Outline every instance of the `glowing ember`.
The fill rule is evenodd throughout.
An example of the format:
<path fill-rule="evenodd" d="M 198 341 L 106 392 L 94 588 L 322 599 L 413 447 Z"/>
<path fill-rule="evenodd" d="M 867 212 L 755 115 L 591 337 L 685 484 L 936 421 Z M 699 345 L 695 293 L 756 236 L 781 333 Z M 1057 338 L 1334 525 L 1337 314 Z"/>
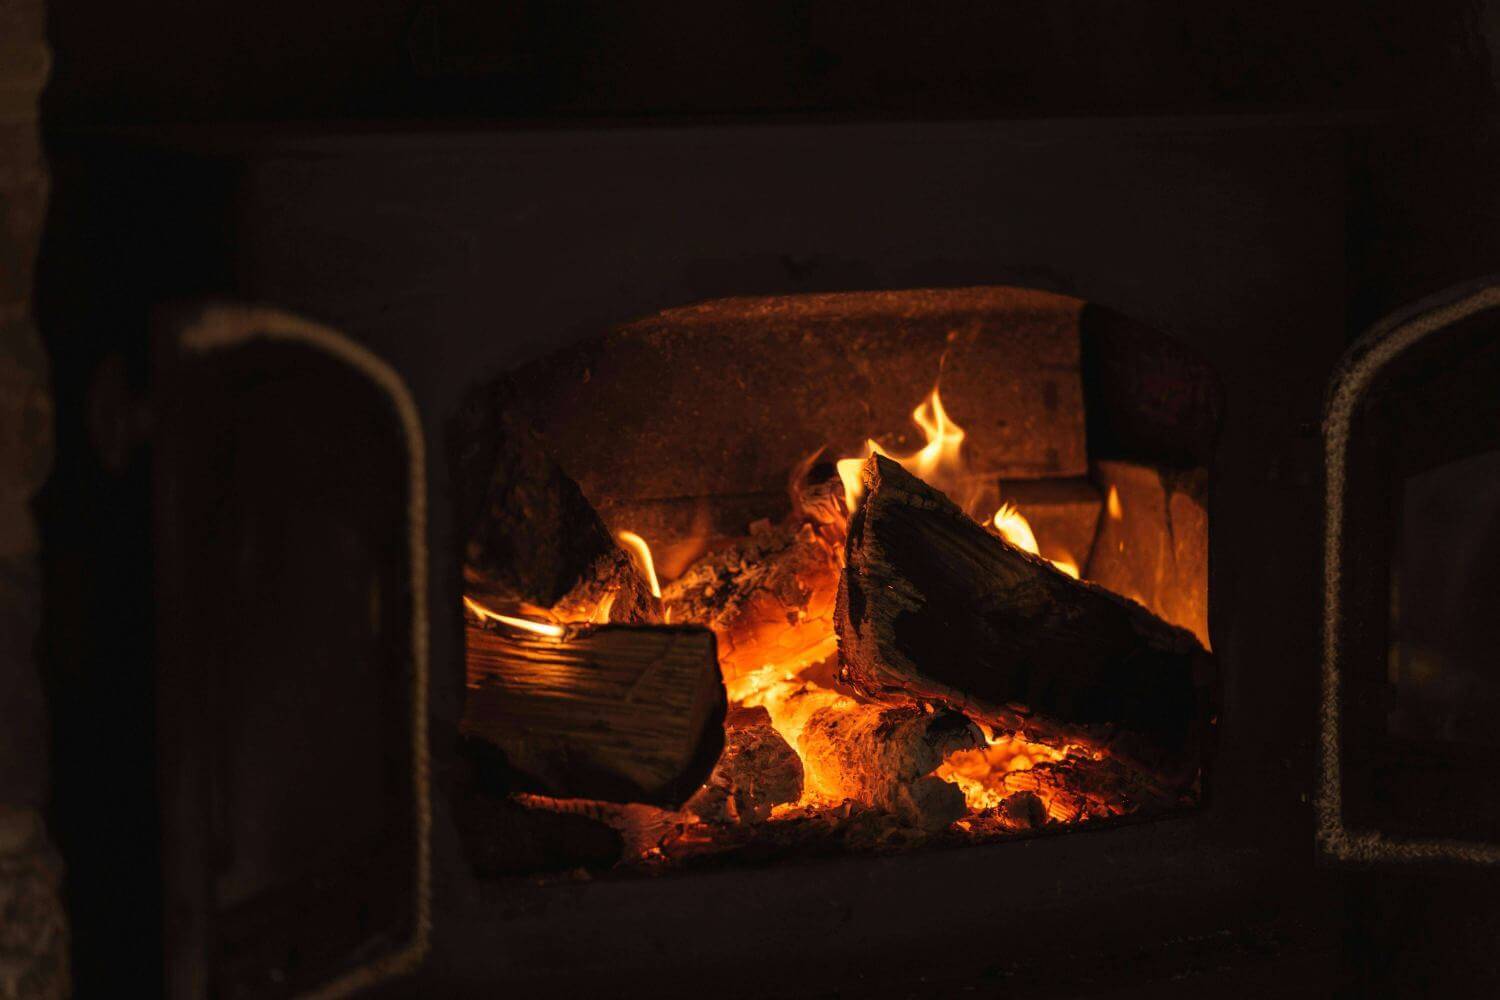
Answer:
<path fill-rule="evenodd" d="M 511 627 L 548 637 L 561 638 L 566 630 L 560 625 L 532 620 L 501 614 L 484 607 L 466 595 L 462 598 L 465 606 L 479 618 L 496 621 Z M 607 619 L 608 610 L 606 609 L 605 614 Z"/>
<path fill-rule="evenodd" d="M 987 733 L 988 746 L 983 749 L 958 752 L 950 755 L 936 773 L 938 777 L 951 781 L 963 791 L 971 813 L 998 807 L 1002 801 L 1018 790 L 1006 787 L 1006 776 L 1014 772 L 1029 771 L 1040 763 L 1063 761 L 1074 748 L 1057 748 L 1046 744 L 1030 742 L 1020 735 L 1007 733 L 995 734 Z M 1040 795 L 1045 805 L 1050 799 L 1045 792 Z"/>
<path fill-rule="evenodd" d="M 641 571 L 648 581 L 652 595 L 658 599 L 662 596 L 650 548 L 644 538 L 634 532 L 623 530 L 617 533 L 618 540 L 624 544 L 631 553 Z"/>
<path fill-rule="evenodd" d="M 848 518 L 862 499 L 861 469 L 873 454 L 890 458 L 958 503 L 970 516 L 1022 551 L 1041 557 L 1041 546 L 1027 517 L 1009 501 L 990 513 L 995 484 L 983 499 L 963 464 L 964 429 L 952 419 L 936 386 L 910 416 L 925 438 L 920 449 L 900 456 L 868 438 L 860 454 L 835 461 L 839 482 L 809 477 L 821 450 L 792 470 L 793 514 L 784 525 L 752 527 L 748 538 L 704 552 L 710 535 L 704 510 L 687 543 L 668 544 L 661 553 L 669 582 L 663 613 L 714 628 L 728 701 L 759 719 L 755 747 L 773 746 L 778 735 L 797 757 L 778 749 L 780 762 L 802 763 L 799 801 L 765 802 L 748 822 L 736 811 L 729 820 L 690 804 L 681 812 L 601 805 L 643 858 L 660 858 L 671 837 L 682 851 L 733 840 L 727 823 L 770 823 L 781 829 L 856 827 L 855 816 L 898 816 L 930 832 L 949 828 L 966 836 L 1005 834 L 1134 810 L 1131 790 L 1106 754 L 1089 746 L 1034 743 L 1021 733 L 997 731 L 943 705 L 871 703 L 839 682 L 832 611 Z M 659 600 L 663 595 L 651 547 L 638 533 L 622 529 L 615 534 Z M 564 626 L 496 613 L 466 596 L 463 602 L 476 616 L 544 636 L 563 637 Z M 1051 565 L 1076 580 L 1081 571 L 1070 553 L 1050 547 Z M 1111 487 L 1105 505 L 1110 520 L 1123 518 L 1120 495 Z M 606 595 L 588 621 L 608 622 L 614 594 Z M 939 812 L 936 823 L 920 821 L 945 802 L 958 810 Z M 963 730 L 928 723 L 955 718 Z M 748 753 L 735 759 L 754 767 L 757 758 Z M 699 794 L 727 786 L 706 784 Z M 838 510 L 840 485 L 845 508 Z"/>

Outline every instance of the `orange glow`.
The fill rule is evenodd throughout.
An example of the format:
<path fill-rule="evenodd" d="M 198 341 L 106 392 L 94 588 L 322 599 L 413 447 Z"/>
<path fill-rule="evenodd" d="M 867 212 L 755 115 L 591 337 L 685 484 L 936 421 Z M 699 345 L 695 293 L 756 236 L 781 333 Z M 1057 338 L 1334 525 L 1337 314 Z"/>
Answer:
<path fill-rule="evenodd" d="M 618 539 L 630 550 L 639 568 L 649 583 L 652 595 L 658 599 L 662 596 L 650 548 L 646 541 L 639 535 L 626 529 L 617 533 Z"/>
<path fill-rule="evenodd" d="M 1014 505 L 1005 502 L 995 513 L 992 520 L 993 526 L 1007 542 L 1031 554 L 1039 554 L 1039 547 L 1034 534 L 1027 520 Z"/>
<path fill-rule="evenodd" d="M 1121 501 L 1117 490 L 1115 486 L 1111 485 L 1107 498 L 1106 504 L 1108 516 L 1111 520 L 1118 521 L 1123 518 L 1123 510 Z"/>
<path fill-rule="evenodd" d="M 550 623 L 536 621 L 500 614 L 482 606 L 467 596 L 463 596 L 463 602 L 468 609 L 482 619 L 494 620 L 511 627 L 552 638 L 561 638 L 566 632 L 562 626 Z"/>
<path fill-rule="evenodd" d="M 1059 570 L 1073 579 L 1080 579 L 1080 568 L 1075 560 L 1064 550 L 1059 556 L 1059 558 L 1051 560 L 1052 564 Z"/>
<path fill-rule="evenodd" d="M 939 390 L 936 386 L 912 413 L 912 420 L 923 432 L 925 443 L 917 452 L 903 456 L 892 454 L 873 439 L 867 439 L 862 456 L 837 460 L 836 467 L 844 488 L 847 509 L 852 513 L 863 493 L 860 470 L 871 456 L 878 454 L 895 460 L 910 472 L 940 488 L 963 470 L 960 455 L 966 433 L 947 413 L 942 403 Z"/>
<path fill-rule="evenodd" d="M 1033 555 L 1040 555 L 1040 548 L 1028 521 L 1015 506 L 1005 502 L 995 513 L 991 522 L 1000 535 L 1009 543 Z M 1049 560 L 1053 566 L 1074 579 L 1078 579 L 1080 575 L 1076 562 L 1064 552 L 1062 558 Z"/>
<path fill-rule="evenodd" d="M 1031 771 L 1041 764 L 1058 763 L 1075 754 L 1094 755 L 1084 748 L 1075 746 L 1059 747 L 1029 741 L 1018 733 L 991 733 L 985 730 L 989 745 L 983 749 L 960 751 L 950 755 L 934 774 L 955 784 L 963 791 L 971 813 L 997 807 L 1005 798 L 1019 790 L 1034 790 L 1053 813 L 1049 791 L 1044 782 L 1022 781 L 1007 776 Z"/>

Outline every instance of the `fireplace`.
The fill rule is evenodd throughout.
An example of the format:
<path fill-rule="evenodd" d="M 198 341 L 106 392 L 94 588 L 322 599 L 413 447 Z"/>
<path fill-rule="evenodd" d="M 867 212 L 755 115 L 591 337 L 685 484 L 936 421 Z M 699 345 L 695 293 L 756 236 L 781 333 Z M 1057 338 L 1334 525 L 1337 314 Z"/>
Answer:
<path fill-rule="evenodd" d="M 692 867 L 727 860 L 978 842 L 1104 820 L 1166 814 L 1198 802 L 1217 705 L 1208 634 L 1207 466 L 1220 402 L 1212 372 L 1182 349 L 1103 308 L 1051 293 L 1004 287 L 726 299 L 662 311 L 477 387 L 452 432 L 465 577 L 467 692 L 461 726 L 478 778 L 467 806 L 479 826 L 467 835 L 482 869 L 521 873 L 542 842 L 516 852 L 493 832 L 502 810 L 517 835 L 581 845 L 576 857 L 560 846 L 547 861 L 554 870 Z M 1148 428 L 1165 461 L 1198 453 L 1204 464 L 1180 468 L 1088 449 L 1088 414 L 1097 426 Z"/>
<path fill-rule="evenodd" d="M 1317 848 L 1318 653 L 1325 590 L 1319 420 L 1347 338 L 1349 154 L 1366 124 L 1296 115 L 1234 119 L 604 125 L 491 129 L 164 130 L 58 136 L 49 253 L 40 284 L 61 413 L 57 473 L 44 505 L 58 840 L 68 861 L 80 980 L 127 974 L 181 996 L 330 994 L 945 995 L 968 987 L 1020 995 L 1323 992 L 1350 979 L 1343 906 L 1368 885 Z M 150 901 L 153 920 L 130 920 L 124 896 L 87 890 L 107 882 Z"/>

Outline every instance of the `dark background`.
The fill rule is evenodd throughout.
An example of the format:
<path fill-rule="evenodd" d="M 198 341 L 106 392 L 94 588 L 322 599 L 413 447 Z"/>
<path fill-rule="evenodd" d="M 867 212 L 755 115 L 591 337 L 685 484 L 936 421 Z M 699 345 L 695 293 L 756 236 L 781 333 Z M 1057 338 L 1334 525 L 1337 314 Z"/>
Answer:
<path fill-rule="evenodd" d="M 122 928 L 122 898 L 150 899 L 158 872 L 136 863 L 155 843 L 151 745 L 136 723 L 150 719 L 150 664 L 119 655 L 149 612 L 147 591 L 101 573 L 92 559 L 127 568 L 150 564 L 142 485 L 70 459 L 100 446 L 89 407 L 98 358 L 128 342 L 123 392 L 146 390 L 146 310 L 158 296 L 234 290 L 231 213 L 217 214 L 243 190 L 244 158 L 266 148 L 295 165 L 300 135 L 318 150 L 325 137 L 471 131 L 915 122 L 935 120 L 1064 120 L 1068 134 L 1087 135 L 1100 120 L 1203 119 L 1205 129 L 1269 117 L 1340 134 L 1338 156 L 1289 156 L 1287 170 L 1315 161 L 1319 176 L 1286 181 L 1287 192 L 1340 191 L 1345 204 L 1323 207 L 1304 246 L 1327 246 L 1329 216 L 1342 219 L 1342 328 L 1333 339 L 1347 341 L 1386 312 L 1451 284 L 1500 270 L 1500 130 L 1495 125 L 1500 13 L 1479 2 L 1111 2 L 1103 0 L 949 3 L 594 3 L 372 0 L 116 3 L 52 0 L 44 24 L 54 68 L 42 101 L 42 134 L 54 156 L 53 201 L 38 279 L 38 323 L 49 358 L 61 453 L 41 507 L 50 617 L 43 677 L 54 719 L 49 819 L 69 867 L 80 984 L 104 984 L 127 971 L 151 978 L 153 922 Z M 1351 995 L 1447 988 L 1466 996 L 1484 976 L 1500 922 L 1497 887 L 1470 873 L 1431 869 L 1341 876 L 1340 957 L 1287 947 L 1286 972 L 1317 983 L 1333 961 Z M 1121 944 L 1137 983 L 1173 975 L 1177 962 L 1213 966 L 1279 947 L 1245 931 L 1228 950 L 1154 966 Z M 40 761 L 37 709 L 29 691 L 0 710 L 26 713 L 10 731 L 27 739 L 11 760 Z M 1107 990 L 1091 972 L 1021 985 L 1039 993 L 1089 994 Z M 43 768 L 7 769 L 0 800 L 36 798 Z M 1291 482 L 1312 517 L 1316 477 L 1304 467 L 1275 473 Z M 7 219 L 40 220 L 42 190 L 7 201 Z M 1306 747 L 1290 751 L 1288 793 L 1312 780 Z M 123 155 L 121 149 L 191 148 L 191 158 Z M 104 612 L 85 618 L 61 604 L 83 592 Z M 16 251 L 10 279 L 29 286 L 29 251 Z M 1131 862 L 1128 852 L 1084 859 L 1102 870 Z M 847 871 L 827 891 L 858 893 L 862 877 Z M 99 789 L 113 823 L 108 839 L 98 836 Z M 1299 690 L 1284 711 L 1311 713 Z M 1317 382 L 1326 372 L 1297 371 L 1288 378 Z M 1304 385 L 1290 393 L 1304 404 L 1318 395 Z M 1315 422 L 1314 406 L 1285 421 Z M 1272 147 L 1249 157 L 1259 163 L 1278 157 Z M 961 875 L 951 858 L 933 869 Z M 708 276 L 707 292 L 731 278 Z M 1277 378 L 1269 360 L 1253 370 Z M 1326 184 L 1331 161 L 1342 183 Z"/>

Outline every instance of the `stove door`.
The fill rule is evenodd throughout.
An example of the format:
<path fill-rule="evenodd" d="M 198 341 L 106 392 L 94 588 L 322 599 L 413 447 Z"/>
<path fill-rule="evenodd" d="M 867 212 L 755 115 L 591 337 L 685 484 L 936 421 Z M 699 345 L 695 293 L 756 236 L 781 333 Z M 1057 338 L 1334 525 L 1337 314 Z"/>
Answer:
<path fill-rule="evenodd" d="M 1479 863 L 1500 863 L 1500 283 L 1499 279 L 1431 299 L 1379 325 L 1352 348 L 1334 385 L 1325 424 L 1327 503 L 1321 773 L 1318 811 L 1321 845 L 1331 856 L 1354 861 L 1443 859 Z"/>
<path fill-rule="evenodd" d="M 421 435 L 414 405 L 399 377 L 382 361 L 333 331 L 272 310 L 219 306 L 181 311 L 161 322 L 159 444 L 155 459 L 159 751 L 169 993 L 174 996 L 341 995 L 416 964 L 425 948 L 428 881 L 425 727 L 426 669 L 424 473 Z"/>

